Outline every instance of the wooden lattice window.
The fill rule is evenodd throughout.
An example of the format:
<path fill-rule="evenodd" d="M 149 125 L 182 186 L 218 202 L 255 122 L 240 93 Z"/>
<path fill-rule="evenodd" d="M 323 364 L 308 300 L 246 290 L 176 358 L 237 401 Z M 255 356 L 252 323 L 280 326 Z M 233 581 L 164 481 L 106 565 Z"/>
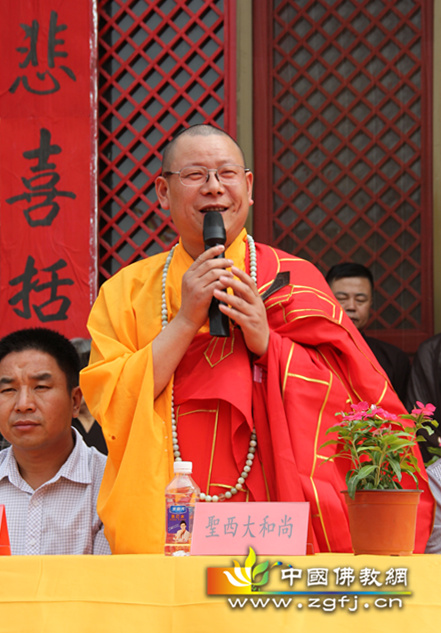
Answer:
<path fill-rule="evenodd" d="M 99 270 L 102 281 L 127 264 L 169 248 L 178 238 L 168 213 L 159 209 L 154 189 L 154 181 L 160 170 L 162 148 L 181 127 L 197 123 L 213 123 L 235 135 L 235 76 L 235 1 L 229 0 L 100 0 L 99 8 Z"/>
<path fill-rule="evenodd" d="M 255 238 L 267 240 L 269 234 L 274 245 L 312 261 L 324 272 L 340 261 L 355 261 L 370 266 L 376 280 L 375 316 L 370 331 L 413 352 L 419 342 L 432 333 L 432 155 L 432 48 L 433 8 L 431 0 L 273 0 L 254 5 L 255 65 L 255 169 L 256 173 Z"/>

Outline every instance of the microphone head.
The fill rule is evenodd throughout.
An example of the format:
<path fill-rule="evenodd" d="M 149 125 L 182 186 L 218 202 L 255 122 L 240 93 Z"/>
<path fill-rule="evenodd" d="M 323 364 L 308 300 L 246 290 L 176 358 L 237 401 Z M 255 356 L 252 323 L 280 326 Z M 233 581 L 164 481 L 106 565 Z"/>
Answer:
<path fill-rule="evenodd" d="M 206 249 L 219 244 L 225 244 L 226 240 L 226 233 L 221 212 L 213 211 L 205 212 L 203 226 L 203 238 Z"/>

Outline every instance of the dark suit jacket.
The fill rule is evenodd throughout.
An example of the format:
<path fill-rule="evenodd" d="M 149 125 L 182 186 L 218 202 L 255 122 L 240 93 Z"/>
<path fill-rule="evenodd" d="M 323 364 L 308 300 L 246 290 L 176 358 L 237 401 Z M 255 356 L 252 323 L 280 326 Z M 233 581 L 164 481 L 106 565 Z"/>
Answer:
<path fill-rule="evenodd" d="M 414 406 L 418 400 L 424 404 L 432 403 L 436 408 L 433 418 L 440 422 L 441 410 L 441 334 L 438 334 L 421 343 L 414 358 L 408 384 L 407 394 L 405 402 L 406 407 L 410 411 Z M 423 459 L 426 463 L 435 456 L 428 450 L 430 446 L 439 448 L 439 439 L 441 435 L 441 427 L 436 427 L 432 435 L 429 435 L 423 431 L 420 433 L 425 437 L 425 441 L 419 444 Z"/>
<path fill-rule="evenodd" d="M 410 361 L 406 353 L 399 348 L 389 343 L 363 335 L 366 341 L 380 364 L 388 376 L 401 401 L 404 403 L 407 390 L 407 384 L 410 372 Z"/>

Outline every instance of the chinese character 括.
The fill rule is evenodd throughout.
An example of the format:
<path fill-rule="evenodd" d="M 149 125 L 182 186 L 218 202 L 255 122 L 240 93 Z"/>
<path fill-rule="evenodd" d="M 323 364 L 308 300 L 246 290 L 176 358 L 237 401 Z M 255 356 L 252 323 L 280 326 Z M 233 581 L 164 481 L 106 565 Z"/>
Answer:
<path fill-rule="evenodd" d="M 42 322 L 47 322 L 67 319 L 67 311 L 71 304 L 70 298 L 57 294 L 59 286 L 66 285 L 73 285 L 74 281 L 68 278 L 60 279 L 57 272 L 68 264 L 62 259 L 41 271 L 50 274 L 50 280 L 45 283 L 41 283 L 39 279 L 32 279 L 39 273 L 35 266 L 35 261 L 33 257 L 29 256 L 26 263 L 25 270 L 22 275 L 10 280 L 9 285 L 13 286 L 21 284 L 23 288 L 11 298 L 8 302 L 12 307 L 22 302 L 22 309 L 14 308 L 14 312 L 21 317 L 28 319 L 32 317 L 31 308 L 33 308 L 38 318 Z M 49 298 L 45 301 L 39 304 L 31 304 L 31 293 L 34 292 L 38 293 L 49 290 Z M 57 309 L 50 309 L 53 305 L 57 306 Z"/>

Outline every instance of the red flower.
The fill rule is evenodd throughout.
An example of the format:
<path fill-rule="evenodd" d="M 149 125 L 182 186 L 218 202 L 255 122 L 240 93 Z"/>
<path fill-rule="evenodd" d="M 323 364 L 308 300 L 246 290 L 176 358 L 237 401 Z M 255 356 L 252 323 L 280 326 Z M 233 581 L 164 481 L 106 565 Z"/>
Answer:
<path fill-rule="evenodd" d="M 434 413 L 436 408 L 433 404 L 429 403 L 425 405 L 419 401 L 416 402 L 417 406 L 417 407 L 412 410 L 412 415 L 416 415 L 417 416 L 421 415 L 429 417 L 432 417 Z"/>
<path fill-rule="evenodd" d="M 372 410 L 372 414 L 377 416 L 380 418 L 391 421 L 395 421 L 398 420 L 398 416 L 395 414 L 388 412 L 382 408 L 375 405 L 372 405 L 371 410 Z"/>
<path fill-rule="evenodd" d="M 351 407 L 354 412 L 358 412 L 365 413 L 369 410 L 369 406 L 367 402 L 366 401 L 362 401 L 362 402 L 356 404 L 352 404 Z"/>

